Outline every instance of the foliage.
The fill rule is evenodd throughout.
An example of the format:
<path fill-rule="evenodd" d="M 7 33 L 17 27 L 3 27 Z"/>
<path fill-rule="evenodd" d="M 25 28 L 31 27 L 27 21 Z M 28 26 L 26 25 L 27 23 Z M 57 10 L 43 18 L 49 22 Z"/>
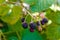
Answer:
<path fill-rule="evenodd" d="M 60 1 L 59 0 L 21 0 L 22 2 L 27 3 L 30 5 L 30 8 L 29 10 L 31 14 L 32 12 L 41 12 L 41 11 L 44 11 L 45 9 L 46 13 L 48 14 L 46 16 L 48 19 L 52 20 L 52 24 L 48 25 L 46 29 L 46 34 L 45 34 L 45 37 L 47 37 L 47 39 L 49 39 L 49 40 L 60 40 L 60 32 L 59 32 L 60 31 L 60 11 L 55 12 L 49 8 L 51 5 L 54 4 L 54 3 L 57 4 L 58 3 L 58 6 L 60 6 Z M 22 16 L 23 12 L 22 12 L 22 8 L 21 5 L 16 6 L 15 4 L 11 4 L 14 5 L 12 8 L 10 8 L 11 5 L 9 3 L 6 3 L 6 1 L 5 0 L 0 0 L 0 19 L 7 23 L 8 25 L 10 30 L 11 30 L 7 32 L 4 32 L 4 35 L 10 34 L 10 33 L 16 33 L 17 36 L 17 35 L 19 40 L 21 40 L 21 37 L 23 37 L 26 34 L 27 35 L 27 32 L 30 32 L 28 31 L 26 32 L 26 30 L 23 29 L 20 20 L 21 20 L 21 16 Z M 29 14 L 28 17 L 26 18 L 26 22 L 29 24 L 31 20 L 31 16 Z M 17 0 L 9 0 L 10 2 L 16 2 Z M 36 33 L 34 33 L 35 35 L 38 36 L 38 32 L 35 31 Z M 11 9 L 11 12 L 9 13 L 9 11 Z M 42 36 L 40 35 L 41 38 L 43 38 Z M 31 34 L 28 34 L 30 36 Z M 26 33 L 24 33 L 25 31 Z M 56 2 L 56 1 L 58 1 Z M 7 5 L 8 4 L 8 5 Z M 9 6 L 8 5 L 9 5 Z M 44 36 L 44 35 L 43 35 Z M 45 39 L 45 38 L 44 38 Z"/>

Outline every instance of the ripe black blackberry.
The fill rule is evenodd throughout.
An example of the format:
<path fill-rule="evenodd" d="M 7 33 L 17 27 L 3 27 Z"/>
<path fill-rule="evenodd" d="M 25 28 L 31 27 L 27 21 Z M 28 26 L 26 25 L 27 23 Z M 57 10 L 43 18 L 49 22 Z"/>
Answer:
<path fill-rule="evenodd" d="M 23 24 L 22 22 L 22 26 L 24 29 L 28 28 L 28 25 L 25 21 Z"/>
<path fill-rule="evenodd" d="M 45 17 L 41 22 L 42 25 L 46 24 L 48 21 Z"/>
<path fill-rule="evenodd" d="M 36 24 L 38 26 L 40 26 L 40 21 L 37 21 Z"/>
<path fill-rule="evenodd" d="M 24 22 L 25 20 L 24 16 L 22 19 L 21 17 L 21 22 Z"/>
<path fill-rule="evenodd" d="M 30 28 L 35 29 L 36 28 L 36 24 L 33 22 L 32 22 L 29 24 Z"/>

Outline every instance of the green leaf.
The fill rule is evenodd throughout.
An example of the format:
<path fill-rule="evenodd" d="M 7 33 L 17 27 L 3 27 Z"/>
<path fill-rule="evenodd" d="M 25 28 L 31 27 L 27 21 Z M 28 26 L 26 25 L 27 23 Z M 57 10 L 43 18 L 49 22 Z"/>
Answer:
<path fill-rule="evenodd" d="M 60 12 L 59 11 L 55 12 L 50 9 L 46 10 L 47 15 L 46 15 L 48 19 L 50 19 L 52 22 L 52 24 L 48 26 L 47 26 L 46 30 L 48 31 L 46 31 L 47 37 L 48 39 L 53 40 L 59 40 L 60 38 L 60 31 L 59 33 L 60 29 L 60 20 L 59 22 L 60 18 Z"/>
<path fill-rule="evenodd" d="M 30 4 L 31 8 L 30 6 L 31 12 L 39 12 L 47 9 L 56 1 L 54 0 L 23 0 L 23 2 Z"/>
<path fill-rule="evenodd" d="M 59 40 L 60 38 L 60 31 L 59 33 L 60 29 L 60 25 L 54 24 L 53 23 L 46 28 L 47 29 L 46 34 L 48 39 L 53 40 Z"/>
<path fill-rule="evenodd" d="M 47 18 L 50 18 L 48 19 L 53 20 L 51 21 L 57 24 L 60 24 L 59 20 L 60 22 L 60 12 L 59 11 L 55 12 L 50 9 L 46 11 L 47 15 L 46 14 Z"/>
<path fill-rule="evenodd" d="M 16 23 L 19 19 L 21 15 L 22 11 L 22 8 L 17 6 L 15 6 L 12 8 L 12 12 L 9 14 L 1 18 L 1 19 L 9 24 L 13 24 L 12 25 Z"/>
<path fill-rule="evenodd" d="M 8 0 L 11 2 L 17 2 L 17 0 Z"/>
<path fill-rule="evenodd" d="M 31 5 L 32 5 L 36 4 L 37 0 L 22 0 L 22 1 Z"/>
<path fill-rule="evenodd" d="M 23 32 L 22 40 L 41 40 L 46 39 L 42 37 L 41 34 L 40 34 L 36 31 L 32 32 L 34 33 L 30 32 L 30 30 L 29 29 L 25 29 Z"/>
<path fill-rule="evenodd" d="M 4 4 L 5 5 L 1 5 L 0 8 L 0 16 L 5 16 L 8 12 L 10 8 L 6 5 Z"/>
<path fill-rule="evenodd" d="M 0 4 L 1 4 L 6 0 L 0 0 Z"/>

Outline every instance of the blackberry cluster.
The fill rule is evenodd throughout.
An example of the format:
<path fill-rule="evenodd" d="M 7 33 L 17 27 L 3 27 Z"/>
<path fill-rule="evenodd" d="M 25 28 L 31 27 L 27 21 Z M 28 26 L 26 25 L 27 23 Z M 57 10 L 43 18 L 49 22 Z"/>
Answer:
<path fill-rule="evenodd" d="M 36 21 L 38 22 L 34 23 L 36 22 L 30 22 L 28 26 L 28 24 L 25 20 L 25 18 L 22 18 L 22 20 L 21 18 L 22 26 L 24 29 L 28 28 L 29 25 L 30 29 L 30 32 L 34 32 L 34 31 L 38 25 L 39 26 L 40 26 L 40 22 L 41 22 L 42 26 L 43 25 L 45 24 L 49 21 L 45 18 L 40 21 Z"/>

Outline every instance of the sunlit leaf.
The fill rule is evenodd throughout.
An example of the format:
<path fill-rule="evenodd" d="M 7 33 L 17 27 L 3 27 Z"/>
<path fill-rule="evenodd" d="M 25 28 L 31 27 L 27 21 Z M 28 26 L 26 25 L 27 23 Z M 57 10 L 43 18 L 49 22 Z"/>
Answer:
<path fill-rule="evenodd" d="M 4 4 L 5 5 L 1 5 L 0 8 L 0 16 L 5 16 L 8 12 L 10 8 L 6 5 Z"/>
<path fill-rule="evenodd" d="M 46 17 L 47 16 L 50 20 L 51 18 L 52 22 L 57 23 L 55 24 L 60 24 L 59 19 L 60 21 L 60 12 L 59 11 L 55 12 L 49 9 L 49 10 L 46 11 L 47 13 Z"/>
<path fill-rule="evenodd" d="M 46 31 L 47 37 L 48 39 L 53 40 L 59 40 L 60 36 L 60 31 L 59 33 L 60 29 L 60 21 L 59 23 L 60 17 L 60 12 L 59 11 L 55 12 L 50 9 L 49 9 L 46 11 L 47 15 L 46 15 L 48 19 L 50 19 L 52 22 L 52 24 L 48 26 L 47 26 L 46 30 L 48 31 Z"/>
<path fill-rule="evenodd" d="M 0 0 L 0 4 L 1 4 L 6 0 Z"/>
<path fill-rule="evenodd" d="M 0 19 L 2 19 L 2 20 L 10 24 L 15 24 L 19 19 L 21 15 L 20 15 L 22 12 L 21 7 L 15 6 L 12 8 L 12 12 L 9 14 L 8 14 Z"/>
<path fill-rule="evenodd" d="M 11 2 L 16 2 L 18 0 L 8 0 Z"/>
<path fill-rule="evenodd" d="M 54 24 L 52 24 L 48 26 L 47 26 L 46 30 L 47 28 L 46 34 L 48 39 L 53 40 L 58 40 L 60 37 L 60 31 L 59 33 L 60 29 L 60 25 Z"/>

